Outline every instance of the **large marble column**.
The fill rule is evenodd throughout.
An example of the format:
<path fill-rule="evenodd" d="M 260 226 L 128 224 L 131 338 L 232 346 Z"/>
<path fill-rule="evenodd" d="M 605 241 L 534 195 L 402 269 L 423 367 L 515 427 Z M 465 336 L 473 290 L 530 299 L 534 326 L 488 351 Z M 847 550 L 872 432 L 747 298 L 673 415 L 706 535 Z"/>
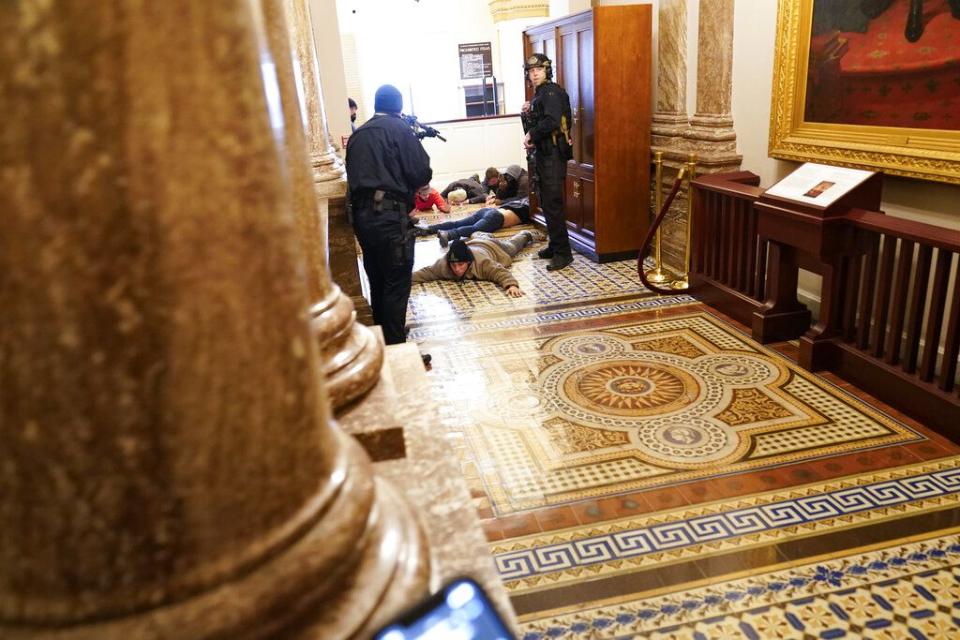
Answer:
<path fill-rule="evenodd" d="M 0 3 L 0 108 L 4 115 L 0 156 L 0 309 L 0 560 L 0 636 L 6 639 L 275 638 L 363 638 L 378 621 L 425 592 L 428 566 L 417 525 L 405 502 L 372 473 L 368 458 L 332 422 L 308 317 L 303 255 L 292 210 L 291 150 L 275 72 L 283 65 L 267 44 L 259 2 L 210 3 L 174 0 L 146 5 L 99 0 L 80 3 Z"/>
<path fill-rule="evenodd" d="M 355 236 L 346 216 L 345 201 L 347 186 L 344 166 L 331 144 L 323 99 L 322 86 L 308 0 L 286 0 L 289 10 L 290 24 L 304 95 L 304 111 L 310 155 L 313 167 L 316 192 L 319 199 L 328 201 L 320 209 L 328 214 L 322 222 L 333 281 L 337 283 L 351 300 L 360 318 L 367 324 L 372 324 L 372 312 L 362 294 Z M 335 7 L 332 16 L 336 19 Z"/>
<path fill-rule="evenodd" d="M 694 153 L 697 157 L 697 174 L 736 170 L 740 167 L 741 156 L 736 153 L 736 139 L 731 110 L 734 0 L 712 0 L 699 2 L 696 104 L 696 112 L 686 125 L 686 60 L 687 0 L 663 0 L 660 6 L 658 96 L 653 128 L 653 151 L 663 151 L 665 169 L 663 190 L 669 190 L 679 169 Z M 678 273 L 682 272 L 686 247 L 688 194 L 682 189 L 673 203 L 663 225 L 663 257 L 669 269 Z"/>
<path fill-rule="evenodd" d="M 332 281 L 327 257 L 328 235 L 328 214 L 332 200 L 343 199 L 346 187 L 343 165 L 327 142 L 326 126 L 308 4 L 305 0 L 282 0 L 289 18 L 289 31 L 284 42 L 275 41 L 278 70 L 290 70 L 289 74 L 281 75 L 281 89 L 284 93 L 285 112 L 293 156 L 290 161 L 297 170 L 292 176 L 297 197 L 295 204 L 308 261 L 308 277 L 313 327 L 321 348 L 320 359 L 327 381 L 330 398 L 336 409 L 366 393 L 377 381 L 383 359 L 383 345 L 370 329 L 356 321 L 354 302 Z M 304 120 L 308 123 L 313 179 L 298 170 L 307 159 L 304 153 Z M 354 266 L 357 258 L 350 230 L 350 245 Z M 298 73 L 303 82 L 298 82 L 293 73 Z M 294 51 L 291 64 L 291 45 Z"/>
<path fill-rule="evenodd" d="M 734 0 L 711 0 L 699 4 L 699 26 L 696 112 L 690 120 L 691 127 L 685 134 L 689 141 L 690 150 L 699 156 L 699 173 L 738 170 L 742 159 L 736 152 L 736 135 L 731 111 L 734 13 Z"/>

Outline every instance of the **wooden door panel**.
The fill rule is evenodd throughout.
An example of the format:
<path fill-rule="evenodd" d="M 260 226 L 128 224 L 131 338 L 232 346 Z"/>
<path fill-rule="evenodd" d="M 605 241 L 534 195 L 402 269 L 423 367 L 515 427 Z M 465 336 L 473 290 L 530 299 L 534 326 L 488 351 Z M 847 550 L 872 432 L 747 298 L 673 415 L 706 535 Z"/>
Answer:
<path fill-rule="evenodd" d="M 578 58 L 579 63 L 578 76 L 578 111 L 575 111 L 579 132 L 575 132 L 575 137 L 579 142 L 580 155 L 575 156 L 580 164 L 595 165 L 594 146 L 595 135 L 594 82 L 594 33 L 592 29 L 578 31 L 577 36 Z M 629 96 L 621 96 L 617 99 L 628 100 Z"/>
<path fill-rule="evenodd" d="M 596 211 L 595 207 L 596 197 L 596 184 L 592 176 L 588 177 L 579 177 L 579 188 L 580 196 L 579 200 L 580 208 L 580 214 L 579 225 L 581 234 L 594 238 L 596 234 Z"/>
<path fill-rule="evenodd" d="M 581 224 L 582 212 L 582 206 L 579 191 L 579 180 L 576 175 L 572 175 L 568 172 L 564 182 L 564 213 L 568 227 L 579 229 Z"/>
<path fill-rule="evenodd" d="M 579 88 L 581 75 L 580 66 L 578 36 L 576 32 L 561 34 L 562 60 L 563 58 L 562 75 L 555 80 L 565 89 L 569 96 L 571 105 L 571 111 L 575 116 L 578 112 L 579 102 Z M 579 161 L 580 156 L 579 141 L 578 137 L 574 134 L 573 143 L 573 157 Z"/>

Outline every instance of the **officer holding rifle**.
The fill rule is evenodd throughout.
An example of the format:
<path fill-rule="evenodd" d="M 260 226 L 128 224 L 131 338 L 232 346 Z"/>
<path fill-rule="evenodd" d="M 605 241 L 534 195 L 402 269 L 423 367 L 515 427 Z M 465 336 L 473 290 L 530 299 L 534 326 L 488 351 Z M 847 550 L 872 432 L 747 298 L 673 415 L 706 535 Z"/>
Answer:
<path fill-rule="evenodd" d="M 377 90 L 375 98 L 375 116 L 354 132 L 349 139 L 346 156 L 349 202 L 354 230 L 362 249 L 364 269 L 369 279 L 373 318 L 382 328 L 386 344 L 405 343 L 405 323 L 414 259 L 415 234 L 410 216 L 414 209 L 415 191 L 433 178 L 429 158 L 412 127 L 401 118 L 403 102 L 401 93 L 391 85 L 383 85 Z M 424 362 L 429 363 L 429 355 L 423 355 Z"/>
<path fill-rule="evenodd" d="M 532 187 L 536 193 L 546 221 L 549 239 L 548 246 L 537 253 L 540 258 L 551 260 L 546 269 L 551 271 L 563 269 L 574 261 L 567 231 L 563 207 L 563 192 L 567 161 L 572 158 L 572 146 L 570 136 L 571 108 L 568 95 L 562 87 L 552 81 L 553 73 L 551 60 L 545 55 L 537 53 L 527 57 L 524 67 L 528 80 L 534 88 L 534 95 L 530 102 L 525 102 L 520 113 L 525 134 L 524 145 L 528 154 Z"/>

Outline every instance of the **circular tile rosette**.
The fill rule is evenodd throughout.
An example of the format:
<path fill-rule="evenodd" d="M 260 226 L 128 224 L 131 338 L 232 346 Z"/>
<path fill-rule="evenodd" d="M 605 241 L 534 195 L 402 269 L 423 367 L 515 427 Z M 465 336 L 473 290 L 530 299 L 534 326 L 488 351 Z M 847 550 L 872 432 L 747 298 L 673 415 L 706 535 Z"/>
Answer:
<path fill-rule="evenodd" d="M 543 397 L 550 399 L 539 409 L 550 409 L 567 421 L 593 428 L 613 429 L 627 433 L 639 456 L 655 464 L 678 468 L 713 464 L 742 455 L 747 440 L 740 437 L 735 429 L 711 416 L 730 401 L 724 394 L 725 385 L 763 385 L 776 381 L 780 373 L 776 366 L 750 354 L 728 353 L 706 353 L 698 357 L 646 350 L 634 350 L 620 337 L 593 335 L 558 339 L 549 346 L 549 351 L 561 360 L 542 372 L 539 383 Z"/>
<path fill-rule="evenodd" d="M 562 392 L 565 397 L 580 407 L 600 413 L 622 416 L 647 416 L 668 414 L 688 406 L 699 396 L 700 387 L 693 377 L 679 368 L 659 362 L 622 358 L 584 364 L 571 370 L 562 380 Z"/>

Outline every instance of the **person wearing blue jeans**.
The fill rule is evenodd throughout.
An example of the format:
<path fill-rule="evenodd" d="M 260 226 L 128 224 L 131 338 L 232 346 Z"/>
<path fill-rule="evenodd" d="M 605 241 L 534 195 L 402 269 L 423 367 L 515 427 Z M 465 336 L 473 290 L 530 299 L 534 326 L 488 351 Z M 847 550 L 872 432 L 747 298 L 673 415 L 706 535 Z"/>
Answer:
<path fill-rule="evenodd" d="M 466 238 L 478 231 L 490 233 L 502 228 L 507 228 L 523 223 L 529 223 L 529 206 L 526 200 L 510 202 L 500 208 L 490 207 L 481 208 L 473 214 L 464 218 L 431 225 L 421 230 L 421 235 L 437 234 L 442 247 L 447 247 L 450 241 L 462 238 Z"/>

